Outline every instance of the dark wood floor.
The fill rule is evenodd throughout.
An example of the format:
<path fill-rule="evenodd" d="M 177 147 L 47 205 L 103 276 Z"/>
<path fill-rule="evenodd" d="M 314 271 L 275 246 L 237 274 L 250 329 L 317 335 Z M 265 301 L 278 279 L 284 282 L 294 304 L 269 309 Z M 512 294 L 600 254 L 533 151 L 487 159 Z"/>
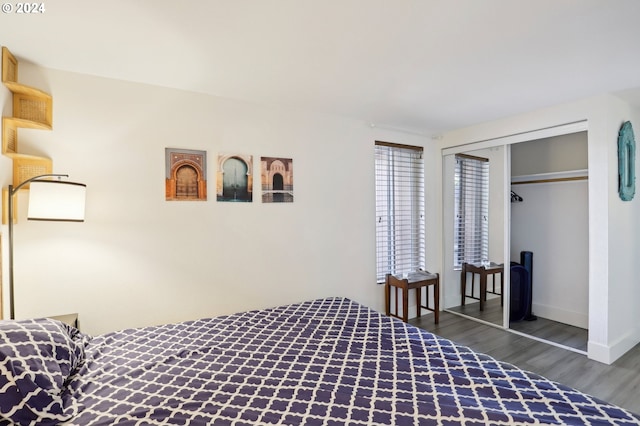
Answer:
<path fill-rule="evenodd" d="M 579 353 L 541 342 L 460 316 L 449 312 L 440 312 L 440 324 L 434 325 L 433 314 L 424 315 L 420 318 L 408 320 L 411 324 L 503 361 L 516 365 L 525 370 L 536 373 L 627 409 L 635 413 L 640 413 L 640 344 L 635 347 L 610 366 L 590 359 Z"/>
<path fill-rule="evenodd" d="M 540 317 L 533 321 L 523 321 L 510 323 L 510 327 L 514 330 L 578 350 L 586 354 L 588 338 L 588 330 L 582 328 L 576 327 Z M 503 321 L 503 311 L 498 298 L 488 299 L 482 312 L 479 309 L 479 303 L 475 301 L 471 303 L 467 302 L 465 306 L 460 306 L 448 309 L 451 311 L 456 312 L 498 325 L 502 325 Z"/>

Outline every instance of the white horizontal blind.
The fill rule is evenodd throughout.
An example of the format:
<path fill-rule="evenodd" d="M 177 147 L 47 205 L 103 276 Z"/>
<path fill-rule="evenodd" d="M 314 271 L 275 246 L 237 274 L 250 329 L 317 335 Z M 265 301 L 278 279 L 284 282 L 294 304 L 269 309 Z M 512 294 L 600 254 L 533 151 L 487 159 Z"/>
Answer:
<path fill-rule="evenodd" d="M 457 153 L 455 169 L 455 195 L 454 258 L 454 268 L 460 268 L 463 262 L 470 263 L 479 263 L 488 259 L 488 234 L 489 176 L 489 159 Z"/>
<path fill-rule="evenodd" d="M 387 273 L 396 274 L 406 273 L 425 268 L 424 176 L 423 148 L 419 147 L 407 146 L 376 141 L 375 150 L 376 192 L 376 240 L 377 262 L 377 282 L 384 282 Z"/>

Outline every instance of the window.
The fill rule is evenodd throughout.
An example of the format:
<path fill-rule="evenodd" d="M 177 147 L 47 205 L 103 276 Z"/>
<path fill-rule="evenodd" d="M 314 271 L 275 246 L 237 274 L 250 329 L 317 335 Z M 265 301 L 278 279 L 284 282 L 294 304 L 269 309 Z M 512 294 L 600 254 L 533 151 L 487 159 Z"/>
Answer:
<path fill-rule="evenodd" d="M 376 240 L 377 262 L 377 282 L 384 282 L 387 273 L 396 274 L 406 273 L 425 268 L 425 234 L 424 211 L 424 173 L 423 148 L 376 141 L 375 146 L 376 195 Z"/>
<path fill-rule="evenodd" d="M 454 268 L 460 268 L 464 262 L 469 263 L 479 263 L 488 258 L 488 222 L 489 182 L 489 159 L 462 154 L 457 154 L 456 159 L 454 179 L 455 194 L 454 257 Z"/>

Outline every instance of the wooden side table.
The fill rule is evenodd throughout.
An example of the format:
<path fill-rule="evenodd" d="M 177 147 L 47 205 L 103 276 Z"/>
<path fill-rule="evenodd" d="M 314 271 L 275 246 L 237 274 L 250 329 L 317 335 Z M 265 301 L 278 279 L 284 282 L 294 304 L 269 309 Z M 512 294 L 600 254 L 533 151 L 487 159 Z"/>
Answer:
<path fill-rule="evenodd" d="M 408 294 L 410 289 L 416 289 L 417 313 L 417 317 L 421 317 L 421 307 L 434 312 L 434 320 L 437 325 L 439 321 L 439 273 L 431 273 L 424 271 L 420 271 L 410 274 L 404 279 L 396 277 L 387 273 L 385 284 L 385 297 L 386 315 L 400 319 L 407 323 L 408 319 Z M 402 316 L 398 316 L 398 290 L 402 290 Z M 390 295 L 392 286 L 395 290 L 395 311 L 391 313 L 391 304 Z M 428 288 L 433 287 L 434 308 L 429 307 L 429 295 Z M 422 303 L 422 294 L 421 289 L 427 287 L 425 306 Z"/>
<path fill-rule="evenodd" d="M 491 262 L 486 266 L 468 263 L 463 263 L 461 273 L 461 305 L 464 306 L 466 297 L 479 300 L 480 311 L 484 310 L 484 305 L 486 301 L 487 287 L 487 277 L 491 274 L 493 281 L 493 291 L 489 291 L 494 294 L 498 294 L 495 289 L 495 275 L 500 274 L 501 289 L 500 293 L 501 299 L 501 304 L 503 304 L 503 277 L 504 265 Z M 475 274 L 478 274 L 480 278 L 480 292 L 478 297 L 473 296 L 475 281 Z M 471 295 L 466 295 L 466 289 L 467 273 L 472 273 Z"/>

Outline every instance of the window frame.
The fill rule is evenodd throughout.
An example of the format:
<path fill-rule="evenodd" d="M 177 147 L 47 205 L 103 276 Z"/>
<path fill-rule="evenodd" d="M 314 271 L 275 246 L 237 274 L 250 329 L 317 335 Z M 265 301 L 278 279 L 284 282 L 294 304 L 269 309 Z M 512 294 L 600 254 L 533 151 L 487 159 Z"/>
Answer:
<path fill-rule="evenodd" d="M 463 263 L 479 264 L 488 260 L 489 248 L 489 167 L 490 163 L 488 158 L 474 156 L 466 154 L 459 153 L 455 155 L 454 178 L 454 218 L 453 263 L 454 270 L 460 270 Z"/>
<path fill-rule="evenodd" d="M 398 275 L 425 269 L 426 259 L 426 237 L 424 179 L 424 147 L 385 142 L 375 140 L 376 217 L 376 278 L 378 283 L 383 283 L 387 273 Z"/>

